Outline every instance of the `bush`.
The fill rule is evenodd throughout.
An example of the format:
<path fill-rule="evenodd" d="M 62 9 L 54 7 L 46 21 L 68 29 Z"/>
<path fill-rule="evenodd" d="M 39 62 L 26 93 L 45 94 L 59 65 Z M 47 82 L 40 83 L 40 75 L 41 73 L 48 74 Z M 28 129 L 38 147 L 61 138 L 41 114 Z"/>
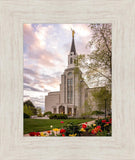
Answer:
<path fill-rule="evenodd" d="M 24 118 L 30 118 L 30 116 L 28 114 L 24 113 Z"/>
<path fill-rule="evenodd" d="M 65 114 L 52 114 L 48 116 L 50 117 L 48 118 L 53 119 L 68 119 L 68 116 Z"/>
<path fill-rule="evenodd" d="M 111 127 L 112 126 L 110 121 L 111 118 L 110 117 L 104 118 L 104 119 L 99 119 L 99 120 L 97 120 L 95 122 L 97 126 L 101 126 L 101 129 L 102 129 L 103 133 L 99 134 L 105 136 L 108 135 L 108 134 L 111 135 Z M 106 122 L 102 122 L 102 120 L 104 121 L 106 121 Z M 107 122 L 108 124 L 106 124 Z M 109 122 L 109 123 L 108 122 Z"/>
<path fill-rule="evenodd" d="M 81 125 L 77 124 L 70 122 L 72 123 L 69 123 L 65 126 L 64 127 L 66 130 L 65 136 L 69 136 L 71 134 L 78 134 L 76 135 L 80 136 L 80 131 Z"/>
<path fill-rule="evenodd" d="M 94 111 L 93 110 L 92 115 L 101 115 L 105 113 L 102 111 Z"/>
<path fill-rule="evenodd" d="M 44 116 L 46 115 L 49 116 L 53 113 L 50 111 L 46 112 L 42 115 Z"/>
<path fill-rule="evenodd" d="M 42 113 L 39 113 L 38 115 L 37 113 L 37 117 L 43 117 Z"/>

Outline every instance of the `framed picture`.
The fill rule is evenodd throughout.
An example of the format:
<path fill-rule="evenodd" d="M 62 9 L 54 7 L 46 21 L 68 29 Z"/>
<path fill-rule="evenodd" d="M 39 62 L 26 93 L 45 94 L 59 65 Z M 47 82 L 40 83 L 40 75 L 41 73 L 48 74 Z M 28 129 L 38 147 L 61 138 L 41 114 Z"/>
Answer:
<path fill-rule="evenodd" d="M 53 136 L 73 136 L 112 136 L 112 113 L 111 115 L 112 107 L 111 103 L 112 97 L 112 88 L 111 90 L 112 82 L 112 24 L 108 23 L 95 23 L 93 24 L 23 24 L 23 38 L 24 71 L 23 75 L 24 91 L 24 101 L 23 105 L 24 123 L 24 136 L 38 136 L 42 137 Z"/>
<path fill-rule="evenodd" d="M 65 1 L 58 0 L 54 1 L 31 1 L 20 1 L 14 0 L 12 1 L 1 1 L 0 13 L 1 13 L 0 23 L 1 29 L 0 35 L 1 41 L 0 46 L 1 50 L 0 54 L 1 58 L 0 62 L 1 66 L 0 79 L 0 124 L 1 128 L 0 133 L 0 155 L 1 159 L 12 159 L 16 160 L 20 159 L 25 160 L 31 159 L 38 160 L 46 159 L 55 160 L 60 159 L 64 160 L 75 159 L 86 160 L 90 159 L 97 160 L 97 159 L 104 160 L 134 160 L 135 156 L 134 152 L 135 146 L 134 135 L 135 131 L 134 127 L 135 123 L 134 110 L 134 89 L 135 85 L 134 68 L 134 58 L 135 60 L 134 49 L 135 33 L 134 28 L 135 24 L 134 17 L 134 2 L 129 0 L 119 1 L 108 1 L 104 0 L 98 1 L 75 1 L 73 2 L 69 0 Z M 59 24 L 107 24 L 111 24 L 112 30 L 112 105 L 111 106 L 112 120 L 112 136 L 80 136 L 72 137 L 68 136 L 62 137 L 52 137 L 32 136 L 30 137 L 24 136 L 24 122 L 23 115 L 24 111 L 23 100 L 23 95 L 28 96 L 24 91 L 23 85 L 24 67 L 26 64 L 33 65 L 32 59 L 26 59 L 24 52 L 26 46 L 23 28 L 25 24 L 29 32 L 31 26 L 36 30 L 39 24 L 47 24 L 54 25 L 59 32 L 62 31 L 56 26 Z M 59 105 L 58 107 L 53 106 L 47 110 L 53 112 L 53 114 L 58 113 L 64 115 L 65 113 L 69 116 L 78 116 L 78 107 L 65 107 L 65 105 Z M 68 67 L 70 68 L 73 63 L 76 52 L 73 39 L 78 33 L 73 27 L 71 33 L 72 40 L 70 54 L 68 58 Z M 72 83 L 71 78 L 66 81 L 67 87 L 67 97 L 65 97 L 67 103 L 72 103 L 72 96 L 75 91 L 72 92 Z M 72 77 L 72 72 L 65 73 L 68 77 Z M 26 88 L 31 90 L 31 86 L 27 84 Z M 26 41 L 30 42 L 31 40 L 28 36 Z M 51 101 L 49 101 L 46 106 L 50 106 Z M 78 103 L 82 102 L 80 97 Z M 36 72 L 36 67 L 32 69 Z M 52 95 L 57 97 L 56 93 Z M 48 100 L 50 94 L 48 92 Z M 40 109 L 38 113 L 40 116 Z M 33 54 L 34 50 L 30 53 Z M 42 42 L 41 46 L 44 45 Z"/>

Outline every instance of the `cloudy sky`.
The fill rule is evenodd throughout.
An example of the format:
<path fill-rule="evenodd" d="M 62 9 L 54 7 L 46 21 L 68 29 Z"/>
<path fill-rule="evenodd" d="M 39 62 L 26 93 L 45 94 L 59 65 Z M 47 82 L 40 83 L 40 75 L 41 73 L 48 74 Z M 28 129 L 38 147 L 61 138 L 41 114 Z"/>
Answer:
<path fill-rule="evenodd" d="M 72 35 L 71 28 L 75 30 L 75 42 L 76 50 L 78 54 L 87 54 L 91 51 L 90 50 L 87 46 L 89 39 L 90 41 L 91 34 L 90 27 L 89 29 L 88 24 L 24 24 L 23 30 L 24 36 L 23 53 L 24 51 L 24 101 L 30 99 L 36 107 L 41 107 L 44 112 L 45 106 L 45 95 L 46 95 L 51 91 L 58 91 L 59 89 L 61 75 L 67 66 L 68 59 L 68 55 L 70 51 L 72 39 Z"/>

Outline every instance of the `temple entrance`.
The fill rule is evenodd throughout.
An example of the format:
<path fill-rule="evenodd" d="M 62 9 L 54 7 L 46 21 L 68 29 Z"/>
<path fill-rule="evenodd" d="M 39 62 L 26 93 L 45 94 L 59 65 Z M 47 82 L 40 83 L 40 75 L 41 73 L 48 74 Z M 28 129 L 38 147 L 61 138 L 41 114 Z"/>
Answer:
<path fill-rule="evenodd" d="M 65 107 L 64 106 L 60 106 L 59 109 L 59 114 L 65 114 Z"/>
<path fill-rule="evenodd" d="M 68 108 L 68 116 L 71 116 L 72 114 L 72 108 Z"/>

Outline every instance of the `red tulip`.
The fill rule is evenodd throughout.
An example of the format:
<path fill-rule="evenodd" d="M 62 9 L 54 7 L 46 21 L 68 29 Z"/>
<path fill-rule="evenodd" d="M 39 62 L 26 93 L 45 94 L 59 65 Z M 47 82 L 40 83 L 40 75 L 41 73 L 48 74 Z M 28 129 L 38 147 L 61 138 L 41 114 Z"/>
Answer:
<path fill-rule="evenodd" d="M 102 123 L 105 123 L 106 121 L 107 120 L 102 120 Z"/>
<path fill-rule="evenodd" d="M 112 123 L 112 119 L 110 119 L 109 122 Z"/>
<path fill-rule="evenodd" d="M 40 133 L 38 132 L 35 133 L 36 136 L 40 136 Z"/>
<path fill-rule="evenodd" d="M 85 122 L 86 124 L 88 123 L 86 122 Z"/>
<path fill-rule="evenodd" d="M 112 122 L 105 122 L 106 124 L 110 124 Z"/>
<path fill-rule="evenodd" d="M 62 136 L 65 136 L 63 133 Z"/>
<path fill-rule="evenodd" d="M 59 122 L 62 123 L 64 123 L 64 121 Z"/>
<path fill-rule="evenodd" d="M 96 134 L 96 131 L 94 129 L 90 132 L 93 134 Z"/>
<path fill-rule="evenodd" d="M 82 124 L 82 128 L 86 129 L 85 128 L 88 126 L 86 124 Z"/>
<path fill-rule="evenodd" d="M 99 129 L 102 127 L 100 126 L 95 127 Z"/>
<path fill-rule="evenodd" d="M 52 132 L 50 130 L 46 132 L 50 134 Z"/>
<path fill-rule="evenodd" d="M 37 134 L 34 132 L 30 132 L 29 135 L 31 136 L 35 136 Z"/>
<path fill-rule="evenodd" d="M 60 132 L 61 133 L 65 133 L 67 131 L 65 129 L 61 129 Z"/>

